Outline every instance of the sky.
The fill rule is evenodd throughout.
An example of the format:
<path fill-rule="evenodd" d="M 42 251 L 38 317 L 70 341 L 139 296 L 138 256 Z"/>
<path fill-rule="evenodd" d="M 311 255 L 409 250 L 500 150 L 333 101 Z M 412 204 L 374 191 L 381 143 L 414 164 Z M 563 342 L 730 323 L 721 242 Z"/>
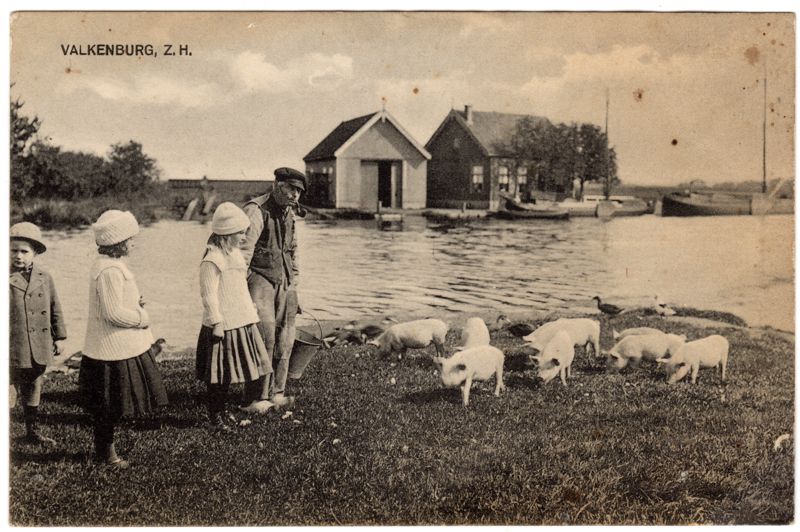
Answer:
<path fill-rule="evenodd" d="M 708 183 L 762 179 L 762 121 L 765 73 L 767 78 L 767 178 L 794 177 L 794 121 L 795 39 L 793 14 L 655 13 L 223 13 L 19 13 L 11 17 L 11 95 L 24 101 L 23 113 L 40 116 L 42 135 L 63 148 L 105 155 L 112 144 L 135 139 L 158 164 L 164 178 L 265 179 L 279 166 L 305 167 L 301 158 L 342 121 L 380 110 L 382 105 L 423 145 L 450 111 L 471 104 L 475 110 L 531 114 L 559 122 L 605 123 L 606 92 L 609 98 L 608 128 L 623 183 L 665 186 L 700 178 Z M 61 47 L 94 43 L 154 44 L 158 57 L 65 56 Z M 165 56 L 163 44 L 187 45 L 192 56 Z"/>

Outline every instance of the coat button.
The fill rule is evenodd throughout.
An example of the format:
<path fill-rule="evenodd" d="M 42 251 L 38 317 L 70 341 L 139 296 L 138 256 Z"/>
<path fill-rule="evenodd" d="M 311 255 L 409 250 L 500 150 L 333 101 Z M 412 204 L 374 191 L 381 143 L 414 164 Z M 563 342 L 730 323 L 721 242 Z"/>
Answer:
<path fill-rule="evenodd" d="M 46 327 L 42 329 L 42 332 L 47 332 L 49 329 Z"/>
<path fill-rule="evenodd" d="M 42 311 L 41 312 L 42 315 L 46 315 L 47 313 L 48 312 L 44 310 Z"/>

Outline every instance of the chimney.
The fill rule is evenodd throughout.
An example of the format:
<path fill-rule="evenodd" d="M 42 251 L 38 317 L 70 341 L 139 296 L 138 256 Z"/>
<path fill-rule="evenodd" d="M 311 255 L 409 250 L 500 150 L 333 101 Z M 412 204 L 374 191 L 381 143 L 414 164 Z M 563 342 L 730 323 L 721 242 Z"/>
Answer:
<path fill-rule="evenodd" d="M 465 110 L 466 122 L 470 125 L 474 124 L 473 123 L 473 112 L 472 105 L 465 105 Z"/>

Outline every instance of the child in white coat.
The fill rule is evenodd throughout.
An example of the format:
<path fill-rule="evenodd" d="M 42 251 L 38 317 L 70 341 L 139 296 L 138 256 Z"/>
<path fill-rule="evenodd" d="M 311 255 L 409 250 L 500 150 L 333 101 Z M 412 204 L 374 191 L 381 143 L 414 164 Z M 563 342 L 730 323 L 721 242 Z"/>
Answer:
<path fill-rule="evenodd" d="M 251 403 L 241 410 L 254 413 L 265 413 L 274 405 L 267 400 L 271 383 L 272 367 L 269 356 L 258 329 L 259 317 L 247 287 L 247 265 L 239 249 L 250 222 L 246 214 L 233 203 L 225 202 L 217 207 L 212 219 L 212 232 L 200 268 L 200 284 L 203 307 L 203 321 L 196 349 L 196 377 L 207 385 L 207 405 L 210 422 L 213 428 L 225 431 L 231 430 L 224 417 L 225 402 L 230 384 L 245 383 L 246 397 L 254 397 Z M 252 390 L 260 383 L 264 383 L 261 390 Z"/>
<path fill-rule="evenodd" d="M 114 429 L 120 418 L 145 415 L 168 403 L 167 395 L 155 357 L 160 348 L 153 340 L 149 315 L 142 306 L 142 299 L 134 276 L 123 260 L 132 247 L 132 239 L 140 230 L 134 215 L 126 211 L 110 210 L 103 213 L 92 226 L 99 255 L 92 267 L 91 273 L 87 327 L 79 378 L 81 401 L 84 407 L 93 416 L 94 430 L 95 460 L 116 468 L 128 468 L 128 462 L 117 454 L 114 444 Z"/>

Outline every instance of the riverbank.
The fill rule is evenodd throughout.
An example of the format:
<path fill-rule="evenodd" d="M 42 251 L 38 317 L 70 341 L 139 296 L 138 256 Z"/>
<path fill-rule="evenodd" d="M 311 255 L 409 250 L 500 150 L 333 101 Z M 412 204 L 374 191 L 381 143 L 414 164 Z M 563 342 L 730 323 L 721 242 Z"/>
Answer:
<path fill-rule="evenodd" d="M 172 219 L 176 217 L 172 208 L 172 198 L 167 195 L 152 194 L 134 198 L 106 196 L 72 200 L 56 199 L 33 199 L 22 204 L 12 202 L 10 217 L 11 223 L 23 221 L 31 222 L 46 230 L 66 230 L 77 229 L 89 226 L 105 211 L 111 209 L 126 210 L 132 212 L 140 224 L 145 225 L 164 219 Z"/>
<path fill-rule="evenodd" d="M 42 405 L 44 431 L 60 440 L 58 449 L 48 450 L 18 442 L 24 426 L 16 409 L 11 420 L 10 520 L 14 525 L 147 525 L 564 524 L 743 524 L 786 523 L 793 521 L 793 437 L 777 450 L 772 446 L 779 435 L 792 433 L 794 422 L 794 336 L 722 322 L 713 314 L 664 318 L 637 311 L 614 317 L 601 316 L 603 350 L 612 346 L 612 329 L 651 326 L 697 338 L 717 333 L 727 336 L 731 345 L 728 381 L 723 384 L 714 370 L 702 370 L 697 384 L 667 385 L 662 372 L 648 364 L 613 375 L 579 349 L 567 388 L 555 381 L 543 386 L 524 363 L 528 349 L 505 330 L 492 332 L 492 343 L 505 351 L 505 393 L 495 399 L 492 381 L 474 386 L 469 409 L 461 406 L 459 390 L 443 388 L 425 351 L 412 352 L 401 360 L 380 360 L 371 346 L 339 346 L 320 352 L 301 380 L 289 382 L 298 402 L 291 416 L 275 412 L 251 419 L 231 410 L 239 425 L 233 434 L 211 434 L 202 426 L 201 387 L 194 379 L 191 359 L 160 362 L 172 403 L 155 421 L 125 425 L 119 430 L 118 445 L 134 466 L 128 471 L 114 471 L 90 464 L 91 430 L 87 417 L 77 408 L 77 374 L 48 374 Z M 458 342 L 457 331 L 452 330 L 446 341 L 449 354 Z"/>

